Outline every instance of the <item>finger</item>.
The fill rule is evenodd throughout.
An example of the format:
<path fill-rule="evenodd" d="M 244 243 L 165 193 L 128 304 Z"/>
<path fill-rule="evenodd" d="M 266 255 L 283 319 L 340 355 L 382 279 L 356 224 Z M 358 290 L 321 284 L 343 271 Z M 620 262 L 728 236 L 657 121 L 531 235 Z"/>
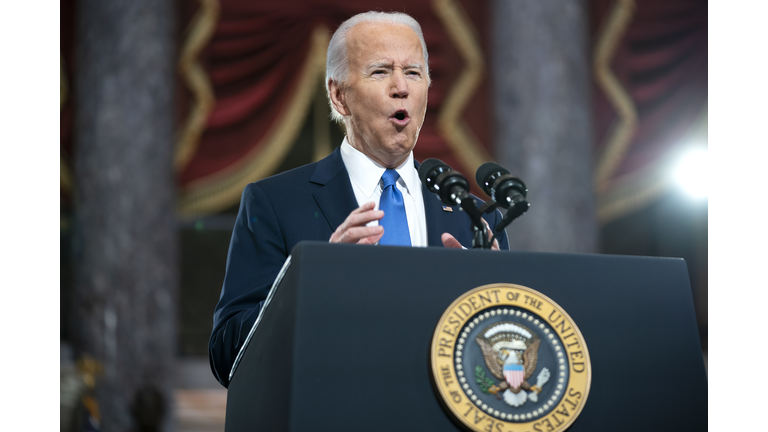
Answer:
<path fill-rule="evenodd" d="M 353 210 L 340 226 L 336 229 L 329 240 L 331 243 L 346 242 L 356 242 L 362 237 L 356 237 L 347 233 L 347 231 L 353 228 L 366 226 L 371 221 L 379 220 L 383 217 L 384 213 L 382 210 L 374 211 L 375 206 L 375 202 L 368 202 Z"/>
<path fill-rule="evenodd" d="M 358 212 L 362 212 L 374 209 L 375 207 L 375 203 L 376 202 L 370 201 L 366 203 L 365 203 L 351 212 L 351 214 Z"/>
<path fill-rule="evenodd" d="M 358 244 L 375 244 L 382 238 L 384 233 L 383 228 L 380 234 L 379 234 L 368 236 L 360 239 L 357 243 Z"/>
<path fill-rule="evenodd" d="M 374 211 L 375 203 L 372 201 L 366 203 L 352 211 L 347 217 L 340 227 L 342 230 L 348 227 L 364 225 L 374 220 L 380 220 L 383 216 L 383 210 Z"/>
<path fill-rule="evenodd" d="M 370 210 L 365 212 L 357 213 L 353 212 L 347 217 L 342 225 L 345 229 L 358 226 L 363 226 L 373 221 L 382 219 L 384 215 L 384 212 L 380 210 Z"/>
<path fill-rule="evenodd" d="M 487 233 L 488 237 L 489 240 L 493 239 L 492 248 L 490 249 L 495 250 L 500 250 L 500 247 L 497 239 L 494 239 L 493 238 L 493 232 L 490 227 L 488 223 L 485 219 L 481 219 L 485 225 L 487 229 Z"/>
<path fill-rule="evenodd" d="M 383 227 L 379 226 L 364 226 L 360 227 L 355 227 L 340 231 L 335 232 L 331 239 L 331 242 L 356 243 L 362 239 L 367 237 L 376 236 L 380 238 L 383 234 Z"/>
<path fill-rule="evenodd" d="M 491 239 L 493 235 L 493 232 L 489 224 L 486 220 L 481 218 L 481 220 L 484 224 L 487 230 L 487 234 L 489 239 Z"/>
<path fill-rule="evenodd" d="M 462 249 L 463 247 L 458 240 L 456 240 L 454 236 L 449 233 L 443 233 L 441 237 L 441 240 L 445 248 L 457 248 Z"/>
<path fill-rule="evenodd" d="M 371 237 L 377 237 L 376 242 L 382 235 L 383 237 L 384 229 L 382 226 L 364 226 L 360 227 L 356 227 L 348 229 L 345 234 L 348 240 L 348 242 L 357 243 L 361 240 Z"/>

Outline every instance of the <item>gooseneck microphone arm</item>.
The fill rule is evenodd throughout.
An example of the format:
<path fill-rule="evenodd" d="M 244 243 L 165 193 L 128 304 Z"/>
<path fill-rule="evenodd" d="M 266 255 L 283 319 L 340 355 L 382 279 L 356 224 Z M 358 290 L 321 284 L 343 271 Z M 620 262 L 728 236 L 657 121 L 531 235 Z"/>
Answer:
<path fill-rule="evenodd" d="M 429 191 L 438 195 L 443 203 L 451 206 L 459 205 L 471 219 L 473 226 L 473 248 L 491 249 L 492 239 L 488 239 L 488 230 L 482 219 L 483 212 L 477 208 L 475 201 L 469 193 L 469 184 L 465 177 L 438 159 L 426 159 L 419 168 L 419 177 Z"/>

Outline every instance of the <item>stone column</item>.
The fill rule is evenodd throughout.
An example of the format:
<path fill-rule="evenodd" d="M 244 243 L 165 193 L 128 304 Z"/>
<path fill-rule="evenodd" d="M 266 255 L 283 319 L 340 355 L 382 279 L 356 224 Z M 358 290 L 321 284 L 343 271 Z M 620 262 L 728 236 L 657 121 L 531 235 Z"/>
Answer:
<path fill-rule="evenodd" d="M 529 188 L 530 210 L 507 228 L 511 250 L 562 252 L 596 252 L 597 232 L 592 167 L 593 163 L 591 122 L 590 63 L 588 40 L 588 2 L 584 0 L 492 0 L 492 31 L 491 68 L 493 81 L 495 149 L 496 161 L 521 178 Z"/>
<path fill-rule="evenodd" d="M 100 414 L 100 431 L 145 431 L 173 429 L 172 398 L 174 364 L 176 349 L 176 319 L 178 271 L 174 176 L 172 166 L 174 128 L 173 99 L 175 54 L 174 37 L 174 2 L 170 0 L 137 0 L 123 1 L 79 0 L 77 4 L 75 95 L 76 104 L 74 180 L 75 198 L 73 252 L 75 271 L 73 302 L 73 347 L 78 358 L 93 357 L 103 370 L 96 378 L 95 394 Z"/>

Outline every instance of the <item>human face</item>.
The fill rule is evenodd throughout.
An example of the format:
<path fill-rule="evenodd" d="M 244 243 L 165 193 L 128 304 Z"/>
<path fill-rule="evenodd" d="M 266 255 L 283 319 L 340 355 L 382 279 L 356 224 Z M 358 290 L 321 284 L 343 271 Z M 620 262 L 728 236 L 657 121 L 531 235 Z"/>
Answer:
<path fill-rule="evenodd" d="M 335 107 L 345 118 L 349 142 L 354 147 L 385 167 L 394 168 L 402 164 L 414 147 L 424 120 L 427 103 L 428 81 L 420 40 L 414 31 L 405 25 L 374 23 L 363 23 L 355 26 L 347 33 L 347 46 L 350 70 L 346 85 L 338 86 L 331 82 L 331 96 Z"/>

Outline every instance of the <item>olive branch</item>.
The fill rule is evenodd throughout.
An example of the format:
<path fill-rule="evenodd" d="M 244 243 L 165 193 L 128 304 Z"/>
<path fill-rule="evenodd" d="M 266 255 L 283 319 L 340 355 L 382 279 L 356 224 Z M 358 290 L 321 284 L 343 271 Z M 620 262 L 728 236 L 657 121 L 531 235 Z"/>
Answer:
<path fill-rule="evenodd" d="M 475 369 L 475 373 L 476 381 L 479 386 L 481 391 L 490 395 L 489 388 L 494 385 L 494 381 L 487 377 L 485 371 L 479 364 Z"/>

